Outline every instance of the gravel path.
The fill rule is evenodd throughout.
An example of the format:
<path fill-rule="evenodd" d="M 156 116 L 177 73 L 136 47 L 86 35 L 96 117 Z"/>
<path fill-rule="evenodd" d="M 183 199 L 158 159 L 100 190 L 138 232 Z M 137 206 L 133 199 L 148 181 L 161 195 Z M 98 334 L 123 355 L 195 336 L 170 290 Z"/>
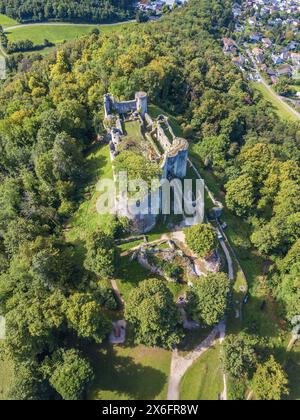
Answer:
<path fill-rule="evenodd" d="M 114 23 L 100 24 L 92 24 L 78 23 L 58 22 L 47 22 L 33 23 L 16 25 L 8 27 L 5 27 L 4 30 L 5 32 L 16 29 L 20 28 L 24 28 L 38 26 L 71 26 L 92 27 L 96 27 L 94 26 L 101 27 L 106 27 L 120 25 L 127 23 L 132 23 L 136 22 L 135 20 L 131 20 L 129 21 L 123 21 Z"/>
<path fill-rule="evenodd" d="M 125 302 L 119 289 L 117 284 L 116 280 L 112 279 L 111 281 L 111 285 L 116 297 L 118 300 L 121 306 L 124 307 L 125 303 Z"/>
<path fill-rule="evenodd" d="M 168 395 L 167 399 L 171 401 L 179 400 L 180 392 L 180 384 L 181 380 L 186 372 L 193 364 L 197 360 L 210 348 L 216 344 L 224 340 L 226 327 L 224 321 L 218 325 L 218 326 L 214 328 L 210 335 L 198 346 L 191 352 L 185 356 L 180 356 L 177 349 L 173 351 L 172 356 L 171 367 L 169 379 L 168 390 Z"/>

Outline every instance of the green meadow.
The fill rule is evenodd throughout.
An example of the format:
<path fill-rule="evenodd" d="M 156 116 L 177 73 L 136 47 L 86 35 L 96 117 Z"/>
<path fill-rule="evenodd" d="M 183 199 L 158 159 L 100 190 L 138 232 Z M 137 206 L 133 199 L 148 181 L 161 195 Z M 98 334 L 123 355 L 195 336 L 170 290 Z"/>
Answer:
<path fill-rule="evenodd" d="M 18 22 L 12 19 L 5 15 L 1 14 L 0 15 L 0 25 L 5 28 L 5 27 L 17 25 L 18 23 Z"/>
<path fill-rule="evenodd" d="M 131 23 L 125 23 L 123 24 L 109 25 L 105 26 L 97 25 L 70 24 L 60 25 L 27 25 L 12 29 L 7 32 L 8 38 L 11 41 L 18 41 L 26 39 L 31 40 L 35 45 L 39 45 L 43 43 L 45 39 L 55 44 L 60 44 L 66 41 L 69 41 L 90 33 L 93 29 L 98 28 L 101 33 L 108 33 L 122 30 L 126 26 Z"/>

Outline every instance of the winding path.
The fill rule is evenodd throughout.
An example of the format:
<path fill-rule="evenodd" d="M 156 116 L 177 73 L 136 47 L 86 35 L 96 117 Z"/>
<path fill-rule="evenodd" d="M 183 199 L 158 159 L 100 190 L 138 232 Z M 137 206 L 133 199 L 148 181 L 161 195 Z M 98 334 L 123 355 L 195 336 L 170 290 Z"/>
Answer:
<path fill-rule="evenodd" d="M 208 350 L 216 344 L 224 342 L 226 331 L 226 326 L 225 322 L 221 322 L 202 343 L 186 356 L 180 356 L 177 349 L 172 352 L 172 357 L 168 388 L 168 400 L 179 400 L 180 396 L 180 384 L 184 375 L 193 364 L 197 360 Z M 234 281 L 234 275 L 233 262 L 229 251 L 223 239 L 220 239 L 220 243 L 226 256 L 228 264 L 228 276 L 230 280 Z M 224 385 L 224 390 L 222 394 L 222 399 L 227 401 L 227 388 L 226 377 L 224 373 L 223 377 Z"/>
<path fill-rule="evenodd" d="M 225 243 L 224 239 L 219 239 L 220 244 L 223 250 L 227 260 L 228 266 L 228 278 L 232 281 L 235 279 L 233 266 L 233 262 L 231 256 L 231 255 Z M 219 233 L 221 234 L 220 230 Z"/>
<path fill-rule="evenodd" d="M 214 328 L 210 335 L 198 346 L 186 356 L 180 356 L 176 348 L 172 353 L 172 357 L 168 388 L 168 393 L 167 400 L 179 400 L 180 396 L 180 384 L 184 375 L 193 364 L 197 360 L 208 350 L 216 344 L 224 342 L 226 331 L 226 325 L 224 321 Z M 225 243 L 224 239 L 219 239 L 220 243 L 227 259 L 228 265 L 228 277 L 232 282 L 235 278 L 234 274 L 233 263 L 230 253 Z M 223 377 L 224 387 L 222 395 L 222 400 L 227 400 L 227 388 L 226 377 L 224 373 Z"/>
<path fill-rule="evenodd" d="M 119 289 L 117 283 L 115 279 L 112 279 L 111 281 L 111 285 L 115 295 L 121 307 L 123 308 L 125 304 L 125 302 Z"/>
<path fill-rule="evenodd" d="M 104 27 L 115 26 L 124 24 L 129 23 L 134 23 L 137 21 L 135 20 L 131 20 L 127 21 L 123 21 L 114 23 L 93 24 L 81 23 L 57 22 L 41 22 L 37 23 L 21 24 L 7 27 L 3 27 L 5 32 L 16 29 L 29 27 L 40 26 L 68 26 L 89 27 Z"/>
<path fill-rule="evenodd" d="M 208 350 L 215 345 L 224 341 L 226 333 L 226 323 L 223 321 L 214 328 L 210 335 L 191 352 L 185 356 L 180 355 L 177 349 L 172 352 L 172 356 L 169 380 L 168 385 L 168 391 L 167 400 L 174 401 L 180 399 L 180 384 L 184 375 L 193 364 L 196 361 Z M 233 262 L 231 255 L 226 243 L 231 247 L 221 226 L 219 226 L 218 233 L 224 237 L 219 241 L 227 260 L 228 266 L 228 278 L 233 282 L 235 277 L 234 273 Z M 176 239 L 181 242 L 185 242 L 185 236 L 183 231 L 175 231 L 169 235 L 163 235 L 155 241 L 148 243 L 148 245 L 158 243 L 165 239 Z M 224 389 L 221 396 L 222 400 L 227 400 L 227 391 L 226 374 L 223 375 Z M 222 203 L 218 202 L 205 184 L 205 187 L 213 203 L 219 207 L 223 207 Z M 124 303 L 115 281 L 112 281 L 112 286 L 116 294 L 121 302 Z M 142 245 L 138 245 L 120 254 L 124 256 L 128 255 L 134 251 L 139 249 Z M 201 180 L 202 178 L 199 172 L 192 162 L 189 160 L 190 165 Z M 235 253 L 233 251 L 233 254 L 237 261 L 238 265 L 240 265 Z"/>
<path fill-rule="evenodd" d="M 171 401 L 179 400 L 180 394 L 180 384 L 183 377 L 186 372 L 193 364 L 196 361 L 208 350 L 213 346 L 223 341 L 225 336 L 226 326 L 224 322 L 223 322 L 216 326 L 213 330 L 209 336 L 198 346 L 191 352 L 188 355 L 184 356 L 179 355 L 178 350 L 174 350 L 172 354 L 171 368 L 170 372 L 168 388 L 168 394 L 167 399 Z"/>

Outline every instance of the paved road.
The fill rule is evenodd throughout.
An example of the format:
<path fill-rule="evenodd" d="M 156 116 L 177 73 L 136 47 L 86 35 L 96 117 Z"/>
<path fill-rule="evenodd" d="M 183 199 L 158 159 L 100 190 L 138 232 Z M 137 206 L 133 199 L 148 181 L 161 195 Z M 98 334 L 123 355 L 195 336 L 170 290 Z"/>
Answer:
<path fill-rule="evenodd" d="M 224 239 L 220 239 L 219 241 L 222 248 L 225 254 L 227 260 L 228 266 L 228 278 L 232 281 L 235 279 L 233 266 L 233 262 L 231 256 L 231 255 L 225 243 Z M 219 233 L 221 233 L 220 230 Z"/>
<path fill-rule="evenodd" d="M 125 23 L 133 23 L 137 21 L 135 20 L 131 20 L 129 21 L 125 21 L 113 23 L 101 24 L 90 24 L 78 23 L 58 22 L 42 22 L 38 23 L 22 24 L 3 28 L 5 32 L 16 29 L 21 28 L 39 26 L 76 26 L 93 27 L 97 26 L 98 27 L 105 27 L 112 26 L 121 25 Z"/>
<path fill-rule="evenodd" d="M 288 111 L 294 115 L 294 116 L 300 120 L 300 113 L 290 106 L 278 95 L 275 92 L 266 82 L 261 75 L 261 82 L 266 88 L 274 98 L 281 102 L 282 106 Z"/>
<path fill-rule="evenodd" d="M 258 66 L 255 60 L 249 50 L 247 50 L 247 53 L 251 60 L 261 80 L 261 82 L 264 86 L 269 92 L 274 99 L 278 100 L 281 104 L 287 111 L 291 113 L 297 118 L 300 120 L 300 113 L 290 106 L 283 100 L 281 96 L 277 95 L 276 93 L 271 87 L 264 79 L 260 73 Z"/>

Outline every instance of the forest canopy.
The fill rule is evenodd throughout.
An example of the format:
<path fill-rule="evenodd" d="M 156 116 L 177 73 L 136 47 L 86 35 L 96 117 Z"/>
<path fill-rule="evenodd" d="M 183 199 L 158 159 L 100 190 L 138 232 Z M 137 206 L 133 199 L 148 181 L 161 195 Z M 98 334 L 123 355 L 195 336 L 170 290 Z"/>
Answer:
<path fill-rule="evenodd" d="M 96 23 L 107 21 L 121 20 L 132 16 L 133 12 L 133 0 L 70 0 L 66 1 L 60 0 L 0 0 L 0 13 L 4 14 L 21 22 L 29 22 L 27 21 L 40 22 L 50 20 L 75 21 L 82 21 Z"/>

